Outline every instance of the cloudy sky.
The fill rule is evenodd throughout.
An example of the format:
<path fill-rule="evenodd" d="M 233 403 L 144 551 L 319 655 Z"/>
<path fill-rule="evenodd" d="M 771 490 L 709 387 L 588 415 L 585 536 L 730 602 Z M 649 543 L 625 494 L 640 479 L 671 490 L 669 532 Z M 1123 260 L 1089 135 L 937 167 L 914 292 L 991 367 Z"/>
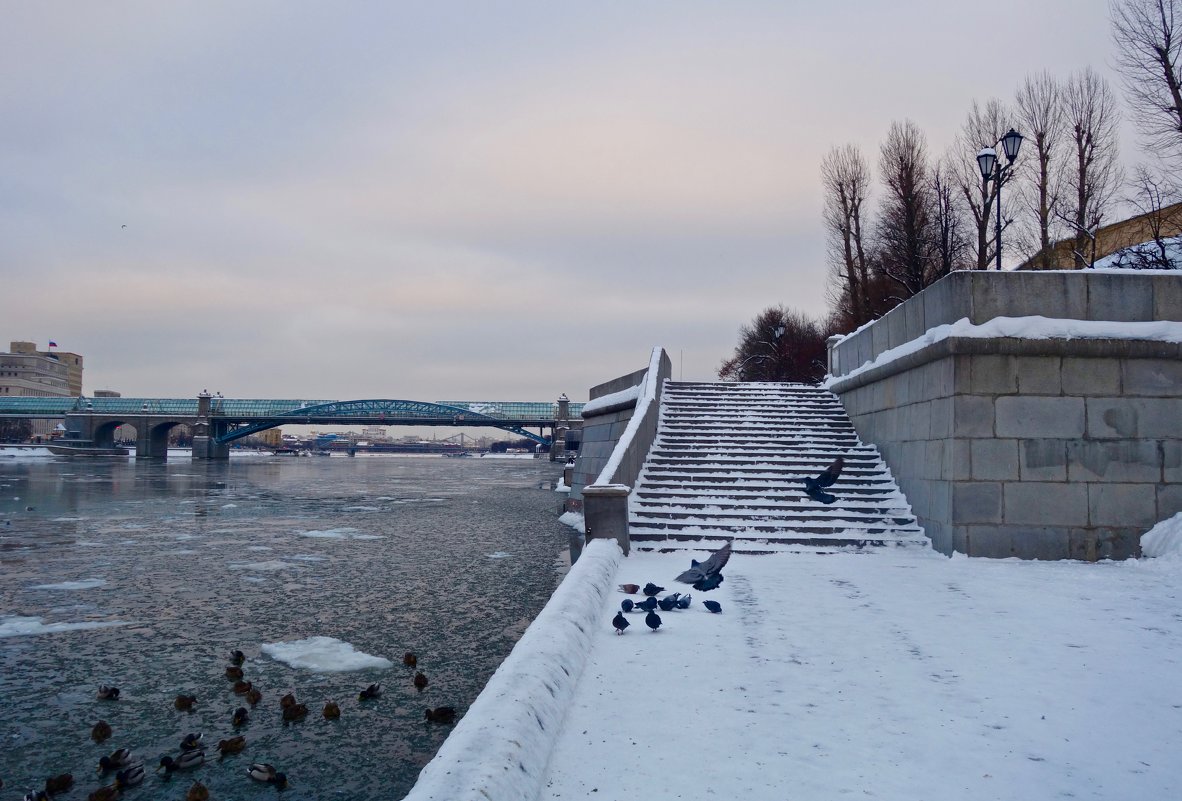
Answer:
<path fill-rule="evenodd" d="M 1011 98 L 1022 76 L 1045 68 L 1060 76 L 1087 65 L 1112 75 L 1106 0 L 1001 0 L 985 6 L 955 0 L 718 2 L 157 2 L 139 3 L 5 3 L 0 31 L 0 345 L 27 339 L 85 355 L 85 392 L 107 388 L 132 396 L 190 396 L 205 388 L 233 397 L 551 400 L 561 393 L 585 401 L 590 385 L 642 367 L 655 344 L 670 351 L 676 377 L 708 381 L 736 343 L 738 328 L 766 306 L 783 303 L 819 316 L 826 308 L 819 163 L 831 145 L 856 142 L 873 162 L 891 121 L 912 118 L 937 154 L 950 144 L 973 99 Z"/>

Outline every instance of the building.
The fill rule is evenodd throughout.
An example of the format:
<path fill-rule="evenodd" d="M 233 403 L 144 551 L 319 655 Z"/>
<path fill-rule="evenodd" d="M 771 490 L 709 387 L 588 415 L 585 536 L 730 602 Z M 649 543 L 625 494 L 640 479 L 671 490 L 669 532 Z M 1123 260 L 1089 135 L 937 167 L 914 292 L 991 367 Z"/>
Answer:
<path fill-rule="evenodd" d="M 34 342 L 15 341 L 10 343 L 10 352 L 0 353 L 0 397 L 77 397 L 82 394 L 83 359 L 81 355 L 67 352 L 40 351 Z M 48 437 L 61 420 L 33 420 L 33 436 Z"/>
<path fill-rule="evenodd" d="M 1158 210 L 1145 213 L 1099 228 L 1096 233 L 1093 252 L 1081 254 L 1086 262 L 1097 261 L 1118 251 L 1153 240 L 1158 237 L 1169 238 L 1182 235 L 1182 202 Z M 1068 238 L 1052 244 L 1049 269 L 1077 269 L 1080 265 L 1074 252 L 1075 238 Z M 1024 271 L 1043 269 L 1041 253 L 1033 256 L 1015 269 Z"/>

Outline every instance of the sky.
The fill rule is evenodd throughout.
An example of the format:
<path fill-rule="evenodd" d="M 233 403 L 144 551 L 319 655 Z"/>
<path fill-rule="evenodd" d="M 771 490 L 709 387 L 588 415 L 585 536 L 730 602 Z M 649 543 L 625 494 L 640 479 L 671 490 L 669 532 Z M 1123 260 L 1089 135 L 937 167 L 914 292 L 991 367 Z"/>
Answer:
<path fill-rule="evenodd" d="M 0 349 L 15 340 L 49 342 L 85 357 L 84 393 L 110 388 L 129 396 L 189 397 L 206 388 L 229 397 L 451 400 L 586 400 L 589 387 L 645 366 L 654 345 L 669 351 L 676 380 L 711 380 L 738 340 L 739 329 L 767 306 L 783 304 L 816 316 L 825 314 L 827 273 L 819 166 L 829 148 L 852 141 L 872 162 L 892 120 L 914 119 L 937 155 L 950 145 L 973 100 L 1010 99 L 1023 76 L 1045 69 L 1060 77 L 1089 64 L 1114 80 L 1106 0 L 1000 0 L 981 21 L 978 5 L 942 0 L 895 2 L 404 3 L 206 2 L 5 3 L 0 36 Z"/>

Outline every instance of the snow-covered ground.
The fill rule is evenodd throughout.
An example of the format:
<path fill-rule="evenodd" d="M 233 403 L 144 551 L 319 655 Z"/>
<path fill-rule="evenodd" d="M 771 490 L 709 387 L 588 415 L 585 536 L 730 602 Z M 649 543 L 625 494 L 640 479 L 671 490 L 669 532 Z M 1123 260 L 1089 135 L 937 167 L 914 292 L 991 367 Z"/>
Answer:
<path fill-rule="evenodd" d="M 610 622 L 625 595 L 614 591 L 603 604 L 588 663 L 555 744 L 541 799 L 834 799 L 843 797 L 885 799 L 1182 799 L 1182 552 L 1157 558 L 1093 564 L 946 557 L 921 549 L 893 549 L 867 554 L 734 556 L 719 591 L 695 595 L 690 610 L 661 613 L 662 627 L 651 633 L 639 612 L 628 615 L 631 626 L 617 637 Z M 620 561 L 617 583 L 661 583 L 669 592 L 687 590 L 670 579 L 689 564 L 687 554 L 636 553 Z M 722 603 L 722 614 L 710 614 L 700 603 L 707 597 Z M 1166 536 L 1182 542 L 1181 515 Z"/>

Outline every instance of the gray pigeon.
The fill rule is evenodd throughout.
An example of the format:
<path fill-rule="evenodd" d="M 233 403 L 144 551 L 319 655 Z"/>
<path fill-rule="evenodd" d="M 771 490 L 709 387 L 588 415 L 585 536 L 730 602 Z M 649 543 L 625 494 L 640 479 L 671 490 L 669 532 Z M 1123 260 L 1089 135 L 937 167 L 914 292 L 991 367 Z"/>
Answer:
<path fill-rule="evenodd" d="M 692 561 L 690 569 L 685 571 L 676 577 L 676 581 L 693 585 L 705 583 L 711 584 L 710 589 L 716 587 L 719 582 L 709 582 L 708 580 L 720 574 L 721 569 L 727 564 L 731 554 L 731 543 L 727 542 L 724 546 L 715 552 L 704 562 L 700 563 Z M 702 586 L 695 587 L 701 590 Z"/>

